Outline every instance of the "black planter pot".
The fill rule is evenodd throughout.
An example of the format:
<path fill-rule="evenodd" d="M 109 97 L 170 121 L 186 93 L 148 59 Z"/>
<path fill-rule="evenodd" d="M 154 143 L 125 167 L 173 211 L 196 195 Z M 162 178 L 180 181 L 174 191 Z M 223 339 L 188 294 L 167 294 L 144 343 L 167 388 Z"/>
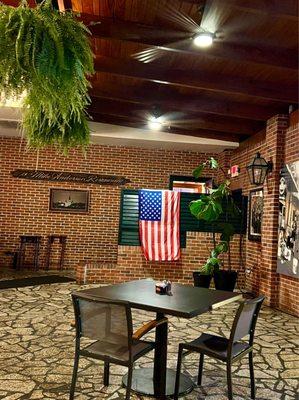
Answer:
<path fill-rule="evenodd" d="M 194 286 L 197 287 L 209 288 L 212 277 L 212 275 L 203 274 L 198 271 L 194 271 L 193 274 Z"/>
<path fill-rule="evenodd" d="M 230 291 L 234 291 L 237 280 L 238 274 L 236 271 L 231 271 L 221 270 L 219 271 L 214 273 L 214 278 L 215 288 L 218 290 Z"/>

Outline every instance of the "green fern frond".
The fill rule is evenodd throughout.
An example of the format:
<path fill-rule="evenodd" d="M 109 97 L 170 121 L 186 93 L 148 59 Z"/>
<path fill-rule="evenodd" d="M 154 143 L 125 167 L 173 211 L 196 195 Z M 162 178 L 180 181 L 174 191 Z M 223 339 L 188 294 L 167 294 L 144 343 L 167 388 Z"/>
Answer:
<path fill-rule="evenodd" d="M 89 83 L 87 76 L 94 73 L 93 62 L 93 56 L 88 36 L 90 31 L 69 12 L 61 13 L 53 8 L 50 0 L 46 0 L 34 8 L 30 8 L 26 0 L 22 0 L 17 8 L 0 5 L 0 91 L 7 96 L 23 94 L 24 90 L 27 94 L 24 100 L 23 126 L 29 146 L 38 148 L 50 145 L 54 146 L 66 153 L 69 148 L 78 146 L 85 148 L 89 141 L 89 131 L 87 120 L 86 108 L 90 102 L 88 94 Z"/>

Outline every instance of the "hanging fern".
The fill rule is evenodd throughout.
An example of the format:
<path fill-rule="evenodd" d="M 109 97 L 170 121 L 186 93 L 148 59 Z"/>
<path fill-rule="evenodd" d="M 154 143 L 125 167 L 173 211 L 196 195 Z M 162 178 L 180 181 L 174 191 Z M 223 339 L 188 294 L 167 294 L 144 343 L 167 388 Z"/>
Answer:
<path fill-rule="evenodd" d="M 52 8 L 51 0 L 46 0 L 35 8 L 30 8 L 26 0 L 22 0 L 17 8 L 0 4 L 0 91 L 6 97 L 25 95 L 23 101 L 23 116 L 22 125 L 29 147 L 41 148 L 50 145 L 54 145 L 65 152 L 70 148 L 78 145 L 85 147 L 89 142 L 89 131 L 87 120 L 86 108 L 90 101 L 88 94 L 89 83 L 87 76 L 93 73 L 93 56 L 88 38 L 89 30 L 75 18 L 71 12 L 62 13 Z"/>

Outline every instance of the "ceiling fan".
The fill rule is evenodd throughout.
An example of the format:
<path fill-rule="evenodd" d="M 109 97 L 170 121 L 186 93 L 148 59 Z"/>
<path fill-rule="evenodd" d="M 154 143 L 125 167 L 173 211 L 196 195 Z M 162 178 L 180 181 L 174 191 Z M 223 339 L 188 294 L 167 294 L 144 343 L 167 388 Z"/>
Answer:
<path fill-rule="evenodd" d="M 132 54 L 133 58 L 142 63 L 149 63 L 153 62 L 169 53 L 189 53 L 195 50 L 190 48 L 196 46 L 203 48 L 208 47 L 216 40 L 220 39 L 221 35 L 219 31 L 211 32 L 203 28 L 203 19 L 208 19 L 206 17 L 209 12 L 210 7 L 205 7 L 205 0 L 197 8 L 198 23 L 193 19 L 167 2 L 159 10 L 158 15 L 177 26 L 180 35 L 178 40 L 178 31 L 174 35 L 174 41 L 164 45 L 151 46 L 139 52 Z M 140 119 L 150 129 L 156 131 L 165 130 L 172 132 L 185 130 L 187 135 L 187 130 L 195 130 L 198 123 L 203 121 L 197 116 L 193 118 L 191 114 L 187 120 L 185 113 L 179 111 L 165 112 L 163 113 L 161 109 L 158 105 L 153 105 L 152 110 L 140 110 L 135 113 L 135 117 Z"/>
<path fill-rule="evenodd" d="M 207 11 L 203 4 L 199 5 L 198 8 L 199 23 L 195 22 L 192 18 L 181 11 L 166 3 L 166 5 L 160 13 L 159 9 L 159 14 L 166 20 L 170 21 L 177 26 L 179 31 L 183 32 L 183 38 L 174 41 L 163 45 L 151 46 L 148 48 L 139 52 L 132 54 L 133 58 L 143 63 L 150 63 L 164 56 L 167 52 L 178 53 L 191 53 L 190 48 L 193 46 L 197 46 L 201 48 L 207 48 L 216 40 L 220 38 L 220 32 L 216 32 L 209 31 L 203 27 L 202 21 Z"/>

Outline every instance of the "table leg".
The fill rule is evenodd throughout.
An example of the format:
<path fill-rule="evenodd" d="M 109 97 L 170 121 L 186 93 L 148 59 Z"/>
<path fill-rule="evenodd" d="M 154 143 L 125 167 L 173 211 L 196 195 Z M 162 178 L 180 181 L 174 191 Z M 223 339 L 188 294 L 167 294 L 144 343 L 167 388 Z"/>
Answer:
<path fill-rule="evenodd" d="M 176 371 L 167 368 L 167 352 L 168 330 L 168 324 L 164 323 L 157 327 L 156 328 L 156 332 L 154 362 L 154 368 L 146 368 L 134 369 L 133 373 L 132 390 L 141 395 L 149 396 L 153 396 L 157 399 L 164 400 L 170 396 L 173 396 L 175 388 Z M 190 377 L 183 374 L 181 374 L 179 392 L 180 396 L 186 394 L 192 391 L 194 387 L 194 385 Z M 123 378 L 123 384 L 127 386 L 128 373 Z M 164 314 L 160 313 L 157 313 L 157 320 L 164 318 Z"/>
<path fill-rule="evenodd" d="M 154 364 L 154 393 L 156 398 L 162 399 L 166 398 L 166 383 L 167 361 L 167 351 L 168 329 L 168 324 L 164 323 L 156 327 L 156 342 Z M 161 320 L 165 317 L 163 313 L 157 313 L 157 320 Z"/>

